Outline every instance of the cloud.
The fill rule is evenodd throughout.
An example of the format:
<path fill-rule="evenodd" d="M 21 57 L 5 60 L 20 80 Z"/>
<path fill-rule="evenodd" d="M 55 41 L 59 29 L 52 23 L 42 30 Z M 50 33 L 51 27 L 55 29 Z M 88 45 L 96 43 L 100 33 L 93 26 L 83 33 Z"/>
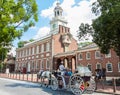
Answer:
<path fill-rule="evenodd" d="M 53 17 L 54 13 L 53 14 L 54 10 L 54 9 L 56 5 L 56 1 L 55 1 L 52 6 L 48 8 L 41 11 L 40 16 L 43 17 L 51 19 Z"/>
<path fill-rule="evenodd" d="M 87 23 L 91 24 L 92 23 L 92 19 L 96 18 L 95 17 L 95 15 L 93 15 L 91 11 L 91 7 L 92 3 L 96 1 L 97 0 L 88 0 L 90 1 L 86 0 L 82 0 L 77 3 L 76 4 L 75 0 L 63 0 L 62 4 L 61 2 L 61 7 L 63 8 L 65 17 L 67 19 L 68 23 L 68 27 L 70 27 L 71 31 L 71 32 L 75 38 L 77 36 L 77 32 L 76 32 L 78 29 L 81 23 Z M 53 14 L 53 10 L 55 6 L 56 2 L 54 2 L 52 6 L 47 9 L 43 10 L 42 11 L 40 15 L 41 16 L 47 18 L 49 18 L 51 21 L 51 17 L 52 17 L 54 13 Z"/>
<path fill-rule="evenodd" d="M 50 28 L 45 26 L 45 27 L 40 28 L 34 38 L 35 39 L 37 39 L 46 35 L 49 34 L 50 30 Z"/>

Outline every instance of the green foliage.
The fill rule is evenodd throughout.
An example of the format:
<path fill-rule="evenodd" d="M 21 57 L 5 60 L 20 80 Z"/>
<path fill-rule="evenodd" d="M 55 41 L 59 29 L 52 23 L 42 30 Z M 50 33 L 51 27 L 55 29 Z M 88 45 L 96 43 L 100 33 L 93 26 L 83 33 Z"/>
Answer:
<path fill-rule="evenodd" d="M 24 47 L 24 44 L 34 41 L 34 39 L 30 39 L 29 41 L 19 41 L 18 44 L 18 48 Z"/>
<path fill-rule="evenodd" d="M 35 40 L 33 39 L 28 40 L 31 42 Z"/>
<path fill-rule="evenodd" d="M 38 19 L 37 12 L 38 8 L 37 7 L 36 0 L 0 0 L 0 43 L 4 42 L 8 43 L 13 41 L 15 38 L 19 38 L 21 37 L 23 32 L 27 31 L 29 27 L 33 26 L 34 24 Z"/>
<path fill-rule="evenodd" d="M 18 44 L 18 48 L 24 47 L 24 44 L 28 43 L 28 41 L 19 41 Z"/>
<path fill-rule="evenodd" d="M 88 24 L 81 23 L 81 25 L 79 27 L 79 31 L 77 31 L 77 35 L 79 36 L 77 36 L 79 40 L 84 40 L 84 39 L 88 40 L 88 37 L 94 33 L 92 32 L 94 32 L 92 27 Z"/>
<path fill-rule="evenodd" d="M 93 22 L 91 26 L 93 27 L 94 31 L 92 34 L 93 38 L 93 42 L 95 42 L 100 48 L 102 53 L 108 53 L 109 51 L 109 49 L 113 48 L 116 52 L 119 57 L 120 55 L 120 0 L 97 0 L 97 1 L 93 3 L 92 8 L 92 12 L 99 17 L 94 20 L 93 21 Z M 82 32 L 83 34 L 84 36 L 84 32 Z M 90 32 L 85 32 L 88 33 Z M 87 28 L 89 28 L 88 26 Z"/>
<path fill-rule="evenodd" d="M 8 49 L 6 48 L 0 48 L 0 62 L 3 62 L 6 57 L 6 55 L 8 51 Z"/>

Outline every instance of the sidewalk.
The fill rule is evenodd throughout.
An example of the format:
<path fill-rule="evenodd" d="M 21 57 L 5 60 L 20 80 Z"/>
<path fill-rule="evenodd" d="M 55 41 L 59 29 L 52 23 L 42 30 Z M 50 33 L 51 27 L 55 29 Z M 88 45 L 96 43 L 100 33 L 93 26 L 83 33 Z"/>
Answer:
<path fill-rule="evenodd" d="M 105 93 L 116 95 L 120 95 L 120 86 L 116 86 L 116 91 L 112 90 L 114 89 L 113 86 L 104 85 L 104 89 L 100 83 L 99 85 L 98 83 L 96 92 L 100 92 Z"/>
<path fill-rule="evenodd" d="M 40 81 L 37 79 L 37 75 L 35 74 L 0 74 L 0 77 L 4 78 L 8 78 L 12 79 L 25 81 L 36 82 L 36 83 Z M 97 84 L 97 88 L 96 92 L 107 93 L 111 95 L 120 95 L 120 86 L 116 86 L 116 91 L 114 91 L 114 89 L 112 85 L 110 86 L 105 84 L 104 87 L 104 89 L 101 83 L 99 83 Z"/>

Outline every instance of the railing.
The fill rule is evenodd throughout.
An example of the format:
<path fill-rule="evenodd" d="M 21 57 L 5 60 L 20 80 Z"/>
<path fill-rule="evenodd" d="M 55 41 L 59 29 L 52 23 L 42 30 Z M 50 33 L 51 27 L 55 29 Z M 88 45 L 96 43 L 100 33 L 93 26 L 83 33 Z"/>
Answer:
<path fill-rule="evenodd" d="M 37 76 L 37 74 L 28 74 L 14 73 L 10 73 L 6 74 L 4 73 L 0 73 L 0 77 L 13 79 L 17 80 L 28 81 L 35 82 L 39 82 Z"/>
<path fill-rule="evenodd" d="M 9 74 L 4 73 L 0 73 L 0 77 L 3 78 L 7 78 L 17 80 L 25 81 L 36 82 L 37 83 L 41 81 L 37 78 L 37 74 L 31 73 L 33 74 L 28 74 L 14 73 L 7 73 Z M 97 85 L 98 89 L 96 89 L 97 92 L 101 91 L 99 92 L 103 91 L 102 92 L 112 93 L 116 95 L 119 95 L 114 93 L 120 93 L 120 89 L 119 91 L 120 87 L 120 86 L 116 86 L 116 82 L 114 81 L 116 81 L 114 77 L 112 80 L 112 84 L 113 85 L 109 86 L 105 84 L 104 83 L 104 88 L 103 88 L 101 83 L 98 83 Z M 109 92 L 108 90 L 109 88 Z"/>

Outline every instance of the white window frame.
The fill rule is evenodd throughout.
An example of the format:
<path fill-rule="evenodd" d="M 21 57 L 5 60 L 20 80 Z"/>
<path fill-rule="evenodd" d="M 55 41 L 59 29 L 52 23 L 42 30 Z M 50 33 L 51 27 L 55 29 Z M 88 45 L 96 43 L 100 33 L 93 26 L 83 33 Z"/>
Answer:
<path fill-rule="evenodd" d="M 89 68 L 89 65 L 91 68 L 89 69 L 90 71 L 92 71 L 92 64 L 89 64 L 88 62 L 87 66 Z M 91 69 L 91 70 L 90 69 Z"/>
<path fill-rule="evenodd" d="M 32 55 L 36 54 L 35 53 L 34 50 L 35 52 L 35 47 L 32 47 Z"/>
<path fill-rule="evenodd" d="M 29 54 L 29 48 L 27 48 L 27 57 Z"/>
<path fill-rule="evenodd" d="M 86 59 L 89 60 L 91 59 L 91 53 L 90 52 L 86 52 Z M 90 57 L 88 59 L 88 55 L 89 53 Z"/>
<path fill-rule="evenodd" d="M 41 60 L 41 69 L 44 69 L 44 60 Z"/>
<path fill-rule="evenodd" d="M 46 68 L 49 69 L 50 67 L 50 62 L 48 58 L 46 61 Z"/>
<path fill-rule="evenodd" d="M 41 52 L 44 52 L 44 44 L 41 44 Z"/>
<path fill-rule="evenodd" d="M 26 56 L 26 48 L 24 51 L 24 56 Z"/>
<path fill-rule="evenodd" d="M 100 59 L 101 58 L 101 54 L 100 51 L 95 51 L 95 59 Z M 97 54 L 98 52 L 99 56 L 97 56 Z"/>
<path fill-rule="evenodd" d="M 36 50 L 36 54 L 40 53 L 39 52 L 39 45 L 37 45 Z"/>
<path fill-rule="evenodd" d="M 46 51 L 50 51 L 50 43 L 48 41 L 46 44 Z"/>
<path fill-rule="evenodd" d="M 82 53 L 79 53 L 78 57 L 80 61 L 81 60 L 83 59 Z"/>
<path fill-rule="evenodd" d="M 102 69 L 102 67 L 101 63 L 97 63 L 96 65 L 96 69 Z M 97 68 L 99 64 L 100 68 Z"/>
<path fill-rule="evenodd" d="M 113 68 L 112 63 L 108 62 L 106 65 L 106 71 L 109 72 L 113 72 Z M 111 71 L 108 70 L 108 66 L 110 63 L 111 67 Z"/>

